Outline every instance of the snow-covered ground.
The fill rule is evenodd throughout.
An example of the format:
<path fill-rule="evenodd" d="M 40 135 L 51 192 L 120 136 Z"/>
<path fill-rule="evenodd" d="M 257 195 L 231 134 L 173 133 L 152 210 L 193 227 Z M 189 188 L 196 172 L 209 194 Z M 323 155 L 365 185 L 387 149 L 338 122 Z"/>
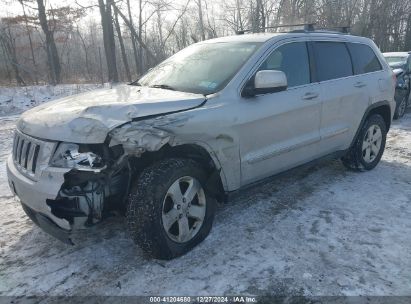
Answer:
<path fill-rule="evenodd" d="M 13 115 L 21 113 L 30 108 L 55 99 L 102 87 L 104 85 L 98 84 L 67 84 L 54 86 L 49 85 L 37 86 L 15 87 L 0 87 L 0 116 Z"/>
<path fill-rule="evenodd" d="M 146 260 L 128 237 L 121 217 L 114 217 L 90 230 L 78 240 L 75 246 L 67 246 L 43 232 L 27 218 L 8 188 L 5 170 L 5 161 L 11 147 L 13 130 L 17 116 L 0 118 L 0 235 L 0 295 L 235 295 L 300 295 L 309 297 L 323 295 L 411 295 L 411 112 L 394 124 L 389 134 L 386 151 L 382 160 L 374 171 L 363 173 L 347 172 L 338 160 L 322 161 L 316 164 L 295 169 L 244 192 L 233 201 L 219 208 L 212 231 L 208 238 L 187 255 L 171 261 Z"/>

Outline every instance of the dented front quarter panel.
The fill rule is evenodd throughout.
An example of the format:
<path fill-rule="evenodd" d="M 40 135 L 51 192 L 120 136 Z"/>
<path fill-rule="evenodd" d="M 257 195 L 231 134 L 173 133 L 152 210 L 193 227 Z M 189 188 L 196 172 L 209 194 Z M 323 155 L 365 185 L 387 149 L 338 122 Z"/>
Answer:
<path fill-rule="evenodd" d="M 203 106 L 193 109 L 176 113 L 163 115 L 152 118 L 127 123 L 113 130 L 109 135 L 111 140 L 110 146 L 121 144 L 127 154 L 139 157 L 143 153 L 157 151 L 167 144 L 172 147 L 187 144 L 200 146 L 207 151 L 213 160 L 216 167 L 220 172 L 221 179 L 225 190 L 229 191 L 237 189 L 240 185 L 241 171 L 239 152 L 239 140 L 238 135 L 233 128 L 232 118 L 228 117 L 225 109 L 228 104 L 222 103 L 222 99 L 218 94 L 211 96 Z"/>

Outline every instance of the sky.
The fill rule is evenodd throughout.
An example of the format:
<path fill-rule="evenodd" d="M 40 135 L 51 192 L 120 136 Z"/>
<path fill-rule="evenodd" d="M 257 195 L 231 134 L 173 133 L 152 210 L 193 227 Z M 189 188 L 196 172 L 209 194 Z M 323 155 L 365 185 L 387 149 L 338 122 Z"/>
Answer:
<path fill-rule="evenodd" d="M 22 7 L 18 0 L 0 0 L 0 18 L 3 17 L 22 15 L 23 13 Z M 74 6 L 79 7 L 79 6 L 88 7 L 94 4 L 97 5 L 98 1 L 96 0 L 44 0 L 45 2 L 46 8 L 49 8 L 50 3 L 54 7 L 60 7 L 70 5 Z M 99 11 L 97 8 L 98 7 L 87 10 L 87 17 L 79 21 L 79 24 L 86 24 L 88 20 L 92 19 L 96 20 L 100 20 L 100 16 Z M 177 10 L 168 10 L 162 17 L 166 20 L 172 22 L 178 17 L 179 13 Z M 182 6 L 186 3 L 186 0 L 175 0 L 171 1 L 168 1 L 177 7 Z M 31 10 L 33 14 L 37 8 L 36 0 L 30 0 L 34 3 L 30 4 L 29 2 L 26 6 L 35 8 Z M 151 15 L 150 11 L 143 11 L 143 18 Z M 26 14 L 30 14 L 30 10 L 26 10 Z"/>
<path fill-rule="evenodd" d="M 18 0 L 0 0 L 0 17 L 11 16 L 19 15 L 23 13 L 21 5 Z M 97 4 L 97 0 L 96 1 L 84 0 L 74 0 L 76 1 L 70 0 L 45 0 L 46 8 L 51 3 L 53 6 L 58 7 L 69 5 L 76 5 L 76 3 L 83 6 L 88 6 L 94 2 Z M 94 9 L 89 11 L 89 14 L 92 15 L 98 16 L 98 10 Z M 28 3 L 27 6 L 35 8 L 37 7 L 35 0 L 31 0 L 34 1 L 32 4 Z"/>

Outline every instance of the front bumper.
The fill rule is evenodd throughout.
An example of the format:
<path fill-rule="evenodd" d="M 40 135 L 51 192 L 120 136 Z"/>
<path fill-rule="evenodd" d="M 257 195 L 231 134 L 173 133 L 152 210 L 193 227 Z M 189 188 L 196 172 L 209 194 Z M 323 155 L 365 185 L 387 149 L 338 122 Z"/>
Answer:
<path fill-rule="evenodd" d="M 34 223 L 38 225 L 41 229 L 63 242 L 70 245 L 74 245 L 71 239 L 71 231 L 63 229 L 60 227 L 48 217 L 40 213 L 35 211 L 29 207 L 22 203 L 22 207 L 25 212 Z"/>
<path fill-rule="evenodd" d="M 67 220 L 56 217 L 51 212 L 51 208 L 47 205 L 46 200 L 55 200 L 64 182 L 64 174 L 68 172 L 71 169 L 61 168 L 53 168 L 49 167 L 43 169 L 37 181 L 34 181 L 21 174 L 16 167 L 11 156 L 7 160 L 7 170 L 9 185 L 14 194 L 18 196 L 23 205 L 29 208 L 35 216 L 38 221 L 32 220 L 47 232 L 55 236 L 57 236 L 49 231 L 54 230 L 49 228 L 50 226 L 68 232 L 72 230 L 70 224 Z"/>

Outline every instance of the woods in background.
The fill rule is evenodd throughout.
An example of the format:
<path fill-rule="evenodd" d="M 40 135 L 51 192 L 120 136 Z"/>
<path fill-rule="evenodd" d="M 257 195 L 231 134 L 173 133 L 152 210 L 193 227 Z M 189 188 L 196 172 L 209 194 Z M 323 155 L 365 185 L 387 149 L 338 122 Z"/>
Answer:
<path fill-rule="evenodd" d="M 63 6 L 56 0 L 0 0 L 7 4 L 19 5 L 20 10 L 14 15 L 0 18 L 0 83 L 5 85 L 14 84 L 21 85 L 45 83 L 56 84 L 60 83 L 132 81 L 148 69 L 189 44 L 208 39 L 233 34 L 237 31 L 251 29 L 257 32 L 263 28 L 280 24 L 316 23 L 316 27 L 324 27 L 351 26 L 351 33 L 372 38 L 383 51 L 411 51 L 411 1 L 407 0 L 229 0 L 222 1 L 202 0 L 90 0 L 85 4 L 78 2 Z"/>

